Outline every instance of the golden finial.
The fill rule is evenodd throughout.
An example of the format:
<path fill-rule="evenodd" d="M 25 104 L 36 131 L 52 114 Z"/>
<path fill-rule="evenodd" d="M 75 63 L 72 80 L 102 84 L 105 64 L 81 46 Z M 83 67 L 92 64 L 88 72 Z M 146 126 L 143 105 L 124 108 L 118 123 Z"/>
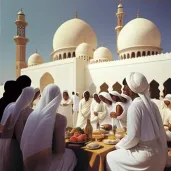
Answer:
<path fill-rule="evenodd" d="M 122 0 L 119 0 L 119 3 L 122 4 Z"/>
<path fill-rule="evenodd" d="M 22 7 L 20 11 L 23 12 L 22 9 Z"/>
<path fill-rule="evenodd" d="M 36 53 L 38 53 L 37 48 L 36 49 Z"/>
<path fill-rule="evenodd" d="M 104 42 L 102 42 L 102 47 L 104 47 Z"/>
<path fill-rule="evenodd" d="M 140 12 L 138 8 L 137 13 L 137 18 L 141 17 L 140 16 Z"/>
<path fill-rule="evenodd" d="M 75 14 L 75 18 L 78 18 L 78 12 L 76 10 Z"/>

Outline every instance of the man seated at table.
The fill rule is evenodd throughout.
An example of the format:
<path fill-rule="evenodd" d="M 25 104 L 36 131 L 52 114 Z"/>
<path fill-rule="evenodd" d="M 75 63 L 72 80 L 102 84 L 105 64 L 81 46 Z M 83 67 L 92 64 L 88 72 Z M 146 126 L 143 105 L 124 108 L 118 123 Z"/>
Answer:
<path fill-rule="evenodd" d="M 133 72 L 126 77 L 126 81 L 123 90 L 129 92 L 129 96 L 131 97 L 133 101 L 128 110 L 127 117 L 127 135 L 115 146 L 117 150 L 114 151 L 107 154 L 107 171 L 135 171 L 139 170 L 148 171 L 160 171 L 164 170 L 166 164 L 167 158 L 167 148 L 166 137 L 165 132 L 160 114 L 158 109 L 154 102 L 152 102 L 150 98 L 148 93 L 149 85 L 145 76 L 140 73 Z"/>

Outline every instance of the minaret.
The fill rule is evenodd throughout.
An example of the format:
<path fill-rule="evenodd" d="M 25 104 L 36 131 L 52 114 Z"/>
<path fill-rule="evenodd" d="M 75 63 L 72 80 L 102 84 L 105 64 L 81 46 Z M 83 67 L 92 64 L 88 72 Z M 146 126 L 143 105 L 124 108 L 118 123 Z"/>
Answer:
<path fill-rule="evenodd" d="M 124 14 L 123 6 L 121 0 L 120 0 L 120 4 L 118 5 L 117 14 L 116 12 L 117 20 L 117 26 L 115 27 L 116 35 L 116 46 L 117 52 L 118 54 L 118 49 L 117 44 L 118 36 L 120 32 L 124 26 L 124 18 L 125 12 Z"/>
<path fill-rule="evenodd" d="M 20 12 L 18 12 L 18 16 L 16 21 L 15 22 L 15 23 L 17 27 L 17 34 L 18 35 L 14 36 L 14 40 L 16 44 L 16 78 L 18 78 L 19 77 L 21 73 L 21 69 L 27 67 L 26 60 L 25 61 L 26 53 L 26 45 L 29 40 L 25 36 L 25 29 L 28 24 L 25 20 L 25 16 L 22 10 L 22 8 Z"/>

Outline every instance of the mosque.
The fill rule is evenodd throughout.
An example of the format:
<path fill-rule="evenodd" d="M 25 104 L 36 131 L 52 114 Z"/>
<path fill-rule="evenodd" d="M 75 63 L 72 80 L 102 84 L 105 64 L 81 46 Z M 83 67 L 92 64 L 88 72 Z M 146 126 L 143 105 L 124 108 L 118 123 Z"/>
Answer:
<path fill-rule="evenodd" d="M 171 65 L 171 53 L 162 54 L 161 39 L 160 32 L 155 24 L 149 20 L 141 17 L 137 13 L 137 17 L 124 25 L 124 15 L 125 15 L 123 6 L 120 2 L 118 6 L 116 15 L 117 19 L 117 25 L 115 28 L 116 36 L 117 54 L 112 54 L 109 49 L 103 46 L 97 47 L 98 44 L 96 34 L 91 26 L 83 20 L 79 19 L 77 13 L 74 19 L 67 21 L 60 26 L 55 33 L 53 39 L 53 52 L 50 53 L 51 61 L 44 63 L 43 58 L 37 52 L 33 54 L 26 60 L 26 47 L 28 40 L 25 36 L 25 31 L 27 24 L 25 20 L 25 16 L 22 10 L 18 13 L 18 17 L 15 23 L 17 27 L 17 34 L 14 38 L 16 45 L 16 78 L 20 75 L 28 75 L 32 80 L 32 87 L 40 87 L 41 91 L 43 90 L 45 86 L 51 83 L 57 84 L 62 90 L 68 90 L 70 94 L 73 91 L 82 93 L 86 89 L 90 91 L 91 93 L 103 91 L 114 90 L 121 92 L 122 88 L 122 81 L 129 72 L 140 72 L 144 74 L 150 83 L 150 87 L 154 98 L 158 98 L 163 95 L 163 90 L 170 93 L 171 83 L 171 73 L 169 69 L 167 70 Z M 118 56 L 119 60 L 113 60 L 113 55 Z"/>

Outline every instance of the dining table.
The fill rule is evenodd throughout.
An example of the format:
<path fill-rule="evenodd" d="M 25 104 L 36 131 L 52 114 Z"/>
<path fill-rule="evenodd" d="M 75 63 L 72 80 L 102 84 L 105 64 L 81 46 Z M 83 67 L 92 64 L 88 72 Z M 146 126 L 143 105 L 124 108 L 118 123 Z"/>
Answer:
<path fill-rule="evenodd" d="M 74 144 L 70 143 L 69 140 L 66 140 L 66 148 L 72 149 L 74 152 L 77 158 L 77 165 L 74 171 L 105 171 L 106 169 L 106 155 L 110 152 L 116 149 L 114 145 L 109 145 L 102 142 L 96 142 L 101 146 L 97 149 L 95 149 L 91 150 L 86 147 L 86 145 Z"/>

